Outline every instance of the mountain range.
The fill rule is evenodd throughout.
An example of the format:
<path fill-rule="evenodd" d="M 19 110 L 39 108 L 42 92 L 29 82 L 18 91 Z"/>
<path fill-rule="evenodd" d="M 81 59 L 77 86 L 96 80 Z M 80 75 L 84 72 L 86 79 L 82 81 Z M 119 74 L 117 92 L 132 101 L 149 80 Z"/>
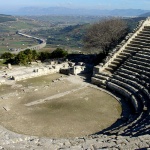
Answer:
<path fill-rule="evenodd" d="M 150 10 L 132 9 L 118 9 L 110 10 L 92 9 L 74 9 L 62 7 L 50 7 L 46 8 L 34 7 L 26 7 L 19 9 L 14 11 L 14 10 L 10 12 L 9 10 L 9 14 L 14 15 L 85 15 L 102 16 L 114 16 L 129 17 L 133 17 L 137 16 L 150 12 Z"/>

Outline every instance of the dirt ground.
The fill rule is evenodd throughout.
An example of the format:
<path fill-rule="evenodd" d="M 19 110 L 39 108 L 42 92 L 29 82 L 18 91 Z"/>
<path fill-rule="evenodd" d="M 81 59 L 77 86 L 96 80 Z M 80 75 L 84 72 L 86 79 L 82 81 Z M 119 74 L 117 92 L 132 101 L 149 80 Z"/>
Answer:
<path fill-rule="evenodd" d="M 58 138 L 67 137 L 74 137 L 88 135 L 99 131 L 109 126 L 113 123 L 120 117 L 121 113 L 121 107 L 119 103 L 111 96 L 99 90 L 92 87 L 87 83 L 77 76 L 63 76 L 59 74 L 52 74 L 47 76 L 39 77 L 18 82 L 12 85 L 0 85 L 0 124 L 10 130 L 19 133 L 30 135 L 36 135 L 42 137 L 42 136 Z"/>

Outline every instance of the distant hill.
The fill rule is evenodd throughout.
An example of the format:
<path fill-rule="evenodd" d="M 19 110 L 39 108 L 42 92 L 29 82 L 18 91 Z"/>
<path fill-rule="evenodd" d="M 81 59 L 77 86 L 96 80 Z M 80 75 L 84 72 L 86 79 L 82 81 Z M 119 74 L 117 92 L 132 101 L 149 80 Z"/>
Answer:
<path fill-rule="evenodd" d="M 139 17 L 150 17 L 150 10 L 149 12 L 139 15 Z"/>
<path fill-rule="evenodd" d="M 110 13 L 110 15 L 115 16 L 131 17 L 138 16 L 144 13 L 150 12 L 148 10 L 134 9 L 114 9 L 116 10 L 112 10 Z"/>
<path fill-rule="evenodd" d="M 26 8 L 22 8 L 15 12 L 13 12 L 14 14 L 19 15 L 88 15 L 109 16 L 118 16 L 127 17 L 138 16 L 145 13 L 149 12 L 148 10 L 134 9 L 122 9 L 108 10 L 92 9 L 75 9 L 60 7 L 50 7 L 46 8 L 34 7 L 24 7 Z"/>
<path fill-rule="evenodd" d="M 0 14 L 0 23 L 11 21 L 16 21 L 16 18 L 10 15 L 8 15 Z"/>
<path fill-rule="evenodd" d="M 88 26 L 90 25 L 86 24 L 83 24 L 85 25 L 71 25 L 66 27 L 60 28 L 55 28 L 55 29 L 53 28 L 45 30 L 42 29 L 37 31 L 30 32 L 31 35 L 43 37 L 43 38 L 47 39 L 47 44 L 50 44 L 54 46 L 58 45 L 64 47 L 62 46 L 76 47 L 76 48 L 84 46 L 82 44 L 82 40 Z"/>

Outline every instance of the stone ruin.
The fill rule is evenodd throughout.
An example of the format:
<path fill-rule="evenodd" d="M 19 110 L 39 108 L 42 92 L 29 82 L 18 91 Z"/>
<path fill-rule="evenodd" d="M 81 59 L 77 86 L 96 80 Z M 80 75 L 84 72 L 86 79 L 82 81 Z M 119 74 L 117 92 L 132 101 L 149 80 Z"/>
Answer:
<path fill-rule="evenodd" d="M 112 56 L 103 64 L 94 67 L 92 81 L 92 83 L 97 85 L 111 92 L 119 97 L 123 101 L 127 103 L 131 113 L 128 115 L 122 113 L 122 119 L 118 120 L 118 124 L 116 124 L 111 128 L 107 130 L 107 129 L 102 132 L 103 133 L 111 135 L 132 136 L 137 137 L 143 135 L 150 134 L 150 42 L 150 18 L 148 18 L 141 23 L 132 35 L 123 45 L 118 51 L 114 52 Z"/>
<path fill-rule="evenodd" d="M 45 75 L 56 73 L 60 73 L 68 75 L 71 74 L 75 75 L 80 74 L 86 73 L 92 70 L 92 66 L 85 64 L 81 62 L 76 65 L 74 62 L 65 61 L 55 60 L 51 60 L 48 62 L 44 64 L 46 65 L 40 64 L 40 66 L 36 66 L 35 63 L 30 63 L 34 66 L 32 67 L 23 67 L 13 68 L 12 70 L 11 64 L 8 64 L 8 68 L 9 70 L 5 69 L 8 71 L 0 71 L 1 75 L 0 80 L 0 84 L 4 84 L 6 81 L 13 80 L 18 81 L 30 78 L 32 78 Z"/>
<path fill-rule="evenodd" d="M 121 104 L 123 110 L 121 118 L 115 123 L 110 127 L 96 134 L 91 135 L 83 137 L 78 137 L 70 139 L 63 139 L 41 138 L 33 136 L 27 136 L 14 133 L 7 130 L 0 126 L 0 149 L 35 149 L 39 150 L 43 149 L 48 150 L 48 149 L 71 150 L 91 150 L 110 149 L 114 150 L 127 149 L 131 150 L 136 149 L 150 149 L 150 82 L 150 43 L 150 20 L 148 17 L 145 21 L 141 22 L 139 26 L 135 29 L 134 33 L 130 34 L 122 44 L 121 46 L 119 45 L 108 57 L 104 63 L 94 67 L 92 81 L 92 83 L 97 85 L 104 89 L 106 92 L 108 91 L 112 93 Z M 60 65 L 53 62 L 51 62 L 51 65 L 43 68 L 37 68 L 31 69 L 31 74 L 43 75 L 43 71 L 45 73 L 51 73 L 53 69 L 54 72 L 59 70 L 65 73 L 65 74 L 69 74 L 72 70 L 74 74 L 81 73 L 85 69 L 83 64 L 79 62 L 79 67 L 73 63 L 68 62 Z"/>

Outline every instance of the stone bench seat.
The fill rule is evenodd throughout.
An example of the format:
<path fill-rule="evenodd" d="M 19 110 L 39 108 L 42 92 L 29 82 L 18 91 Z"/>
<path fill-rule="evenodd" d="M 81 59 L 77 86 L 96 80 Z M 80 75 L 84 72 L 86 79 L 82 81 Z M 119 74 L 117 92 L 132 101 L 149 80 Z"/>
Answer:
<path fill-rule="evenodd" d="M 150 95 L 148 90 L 143 86 L 136 82 L 126 78 L 124 78 L 118 75 L 114 75 L 113 78 L 128 84 L 139 90 L 140 90 L 142 95 L 139 94 L 139 96 L 141 100 L 142 104 L 143 102 L 144 107 L 148 107 L 145 105 L 147 105 L 145 100 L 143 96 L 142 97 L 143 93 L 150 101 Z"/>
<path fill-rule="evenodd" d="M 126 49 L 126 48 L 122 51 L 125 52 L 133 54 L 137 52 L 138 52 L 138 51 L 134 49 L 135 50 L 130 49 Z"/>
<path fill-rule="evenodd" d="M 142 85 L 146 87 L 147 88 L 149 88 L 147 84 L 150 83 L 150 78 L 146 75 L 142 74 L 138 74 L 137 71 L 136 73 L 134 69 L 134 71 L 132 70 L 127 69 L 122 67 L 122 68 L 119 69 L 119 71 L 126 74 L 131 75 L 137 77 L 133 80 L 135 80 L 141 84 Z"/>
<path fill-rule="evenodd" d="M 127 74 L 132 75 L 139 76 L 139 74 L 138 73 L 131 70 L 129 70 L 125 68 L 121 67 L 120 69 L 119 67 L 119 71 L 120 71 Z"/>
<path fill-rule="evenodd" d="M 99 72 L 96 74 L 102 75 L 107 77 L 111 77 L 111 75 L 103 72 Z"/>
<path fill-rule="evenodd" d="M 141 113 L 137 119 L 131 123 L 129 125 L 125 126 L 124 131 L 123 135 L 124 134 L 127 136 L 132 134 L 133 135 L 138 134 L 136 133 L 140 131 L 141 133 L 141 131 L 144 127 L 141 123 L 141 122 L 145 116 L 144 113 Z"/>
<path fill-rule="evenodd" d="M 150 55 L 150 50 L 142 50 L 137 53 L 139 54 Z"/>
<path fill-rule="evenodd" d="M 137 76 L 137 73 L 133 71 L 130 70 L 130 71 L 126 69 L 121 68 L 123 69 L 119 71 L 123 72 L 121 73 L 125 73 L 130 75 L 129 77 L 130 79 L 131 74 L 133 77 L 135 74 L 136 78 L 134 80 L 148 89 L 149 89 L 149 85 L 148 87 L 147 82 L 149 83 L 150 80 L 149 77 L 148 77 L 145 75 L 140 75 L 138 74 Z"/>
<path fill-rule="evenodd" d="M 120 63 L 120 61 L 113 60 L 111 63 L 115 65 L 121 64 Z"/>
<path fill-rule="evenodd" d="M 150 34 L 150 30 L 143 29 L 145 30 L 140 31 L 140 33 L 149 34 Z"/>
<path fill-rule="evenodd" d="M 116 79 L 124 82 L 135 87 L 135 88 L 140 90 L 144 92 L 142 93 L 145 93 L 150 100 L 150 95 L 148 91 L 145 87 L 133 80 L 131 80 L 127 78 L 122 77 L 118 75 L 115 75 L 112 77 Z"/>
<path fill-rule="evenodd" d="M 134 95 L 126 89 L 121 86 L 117 85 L 117 84 L 110 81 L 106 83 L 107 88 L 117 92 L 122 95 L 124 96 L 129 100 L 131 100 L 131 102 L 135 110 L 135 112 L 138 112 L 139 110 L 139 106 L 137 101 Z"/>
<path fill-rule="evenodd" d="M 113 61 L 117 62 L 121 62 L 124 61 L 120 58 L 117 57 L 113 59 L 115 60 Z"/>
<path fill-rule="evenodd" d="M 140 76 L 142 75 L 139 76 L 138 74 L 138 78 L 135 73 L 130 71 L 126 70 L 126 74 L 125 72 L 122 72 L 122 70 L 118 70 L 120 71 L 116 72 L 116 75 L 120 75 L 122 77 L 135 81 L 139 84 L 143 86 L 148 90 L 147 88 L 148 88 L 146 84 L 146 82 L 149 82 L 150 80 L 147 76 L 142 76 L 144 75 Z M 143 82 L 144 79 L 145 82 Z"/>
<path fill-rule="evenodd" d="M 144 42 L 134 41 L 129 42 L 132 44 L 147 46 L 150 46 L 150 43 Z"/>
<path fill-rule="evenodd" d="M 119 53 L 119 55 L 128 56 L 132 55 L 130 54 L 132 53 L 121 51 L 123 52 Z"/>
<path fill-rule="evenodd" d="M 150 64 L 148 63 L 146 63 L 141 61 L 130 59 L 130 62 L 136 64 L 144 66 L 150 67 Z"/>
<path fill-rule="evenodd" d="M 116 69 L 118 65 L 114 64 L 111 62 L 112 63 L 108 65 L 108 67 L 113 69 L 114 71 L 115 67 Z"/>
<path fill-rule="evenodd" d="M 141 49 L 137 47 L 127 46 L 126 45 L 125 49 L 138 51 Z"/>
<path fill-rule="evenodd" d="M 107 88 L 113 90 L 114 92 L 114 90 L 118 92 L 120 94 L 124 96 L 128 99 L 130 99 L 132 95 L 133 94 L 126 89 L 113 82 L 109 81 L 106 83 Z"/>
<path fill-rule="evenodd" d="M 148 35 L 146 36 L 150 35 L 150 31 L 148 30 L 143 30 L 139 32 L 139 34 Z"/>
<path fill-rule="evenodd" d="M 149 48 L 150 46 L 139 44 L 133 44 L 129 43 L 131 44 L 126 45 L 130 47 L 141 48 Z"/>
<path fill-rule="evenodd" d="M 145 42 L 150 42 L 150 38 L 145 38 L 139 37 L 135 37 L 132 41 Z"/>
<path fill-rule="evenodd" d="M 134 62 L 134 59 L 133 61 L 129 60 L 124 63 L 124 64 L 135 68 L 143 70 L 147 72 L 149 72 L 150 71 L 150 67 L 149 64 L 142 63 L 138 64 Z M 145 65 L 144 66 L 144 64 L 145 64 Z"/>
<path fill-rule="evenodd" d="M 143 81 L 150 83 L 150 78 L 147 76 L 143 74 L 142 74 L 139 76 L 137 77 L 141 80 L 145 80 Z"/>
<path fill-rule="evenodd" d="M 150 67 L 145 66 L 133 63 L 131 61 L 127 61 L 125 64 L 132 67 L 139 69 L 144 70 L 148 72 L 150 72 Z"/>
<path fill-rule="evenodd" d="M 137 35 L 140 36 L 146 36 L 144 37 L 149 36 L 150 36 L 150 34 L 148 33 L 141 32 Z"/>
<path fill-rule="evenodd" d="M 108 80 L 110 78 L 108 76 L 97 74 L 95 74 L 94 77 L 97 78 L 104 80 Z"/>
<path fill-rule="evenodd" d="M 132 86 L 119 80 L 113 78 L 109 80 L 111 81 L 111 82 L 123 87 L 124 88 L 133 93 L 134 94 L 136 94 L 140 91 L 136 88 L 135 88 Z"/>
<path fill-rule="evenodd" d="M 147 134 L 148 136 L 150 133 L 150 128 L 143 128 L 139 130 L 138 130 L 134 136 L 145 135 Z"/>
<path fill-rule="evenodd" d="M 126 127 L 131 124 L 133 124 L 133 122 L 139 117 L 135 115 L 130 115 L 128 119 L 128 121 L 126 121 L 126 122 L 121 124 L 121 125 L 118 126 L 109 131 L 111 134 L 116 134 L 120 135 L 121 132 L 125 133 L 124 132 L 124 130 L 128 129 Z M 107 131 L 106 132 L 107 134 Z"/>
<path fill-rule="evenodd" d="M 137 34 L 139 35 L 135 36 L 135 39 L 138 38 L 145 40 L 143 39 L 147 40 L 150 40 L 150 37 L 149 36 L 145 36 Z"/>
<path fill-rule="evenodd" d="M 118 71 L 114 74 L 117 75 L 118 75 L 122 77 L 130 79 L 135 81 L 137 79 L 134 75 L 134 72 L 133 75 L 119 71 Z"/>
<path fill-rule="evenodd" d="M 105 86 L 106 80 L 102 80 L 98 78 L 94 77 L 91 78 L 91 83 L 92 83 L 101 87 L 101 86 Z"/>
<path fill-rule="evenodd" d="M 148 59 L 150 59 L 150 56 L 149 55 L 145 55 L 140 53 L 136 53 L 136 56 L 142 57 Z"/>
<path fill-rule="evenodd" d="M 149 133 L 150 135 L 150 120 L 149 122 L 150 118 L 148 115 L 145 117 L 143 117 L 143 119 L 140 123 L 140 125 L 139 123 L 137 127 L 136 127 L 138 130 L 135 135 L 144 134 Z M 144 120 L 144 121 L 143 122 L 143 120 Z"/>
<path fill-rule="evenodd" d="M 133 56 L 132 58 L 133 60 L 137 60 L 143 62 L 150 63 L 150 60 L 142 57 L 140 56 Z"/>
<path fill-rule="evenodd" d="M 109 72 L 113 72 L 114 69 L 113 68 L 108 66 L 108 67 L 105 68 L 105 70 Z"/>
<path fill-rule="evenodd" d="M 145 25 L 144 28 L 144 30 L 150 30 L 150 26 Z"/>
<path fill-rule="evenodd" d="M 149 54 L 150 54 L 150 49 L 144 49 L 139 52 L 143 52 Z"/>
<path fill-rule="evenodd" d="M 122 59 L 124 61 L 128 58 L 129 54 L 128 56 L 124 55 L 121 53 L 119 55 L 118 54 L 116 58 Z"/>
<path fill-rule="evenodd" d="M 132 67 L 131 67 L 127 65 L 122 66 L 126 69 L 136 72 L 141 75 L 142 74 L 147 76 L 150 77 L 150 72 L 144 71 L 146 70 L 142 70 Z"/>

